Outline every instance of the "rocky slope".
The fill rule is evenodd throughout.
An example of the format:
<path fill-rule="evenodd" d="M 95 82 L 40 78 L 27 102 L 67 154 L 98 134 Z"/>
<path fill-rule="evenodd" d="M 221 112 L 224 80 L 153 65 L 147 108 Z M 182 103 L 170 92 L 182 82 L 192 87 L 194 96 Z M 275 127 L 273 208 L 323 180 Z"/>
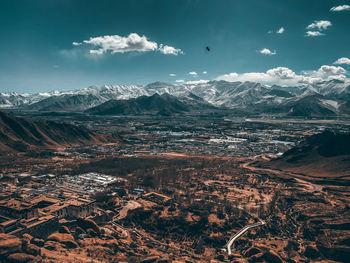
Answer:
<path fill-rule="evenodd" d="M 30 150 L 51 149 L 68 145 L 91 144 L 96 144 L 108 142 L 117 142 L 118 140 L 117 136 L 108 134 L 101 134 L 93 132 L 83 128 L 68 124 L 62 124 L 54 122 L 33 122 L 25 120 L 25 119 L 12 116 L 0 111 L 0 154 L 4 155 L 10 152 L 25 152 Z"/>
<path fill-rule="evenodd" d="M 310 175 L 321 178 L 322 177 L 329 178 L 331 177 L 336 178 L 338 177 L 343 179 L 350 178 L 349 169 L 350 171 L 350 133 L 335 133 L 331 131 L 323 131 L 325 132 L 308 137 L 296 146 L 285 153 L 279 158 L 271 162 L 271 165 L 277 168 Z"/>
<path fill-rule="evenodd" d="M 172 114 L 188 112 L 191 107 L 182 102 L 175 97 L 170 95 L 167 93 L 160 95 L 157 93 L 151 96 L 142 96 L 135 99 L 123 100 L 111 100 L 98 106 L 92 108 L 86 111 L 91 114 L 104 115 L 115 115 L 126 114 L 130 115 L 149 114 L 153 114 L 172 115 Z"/>

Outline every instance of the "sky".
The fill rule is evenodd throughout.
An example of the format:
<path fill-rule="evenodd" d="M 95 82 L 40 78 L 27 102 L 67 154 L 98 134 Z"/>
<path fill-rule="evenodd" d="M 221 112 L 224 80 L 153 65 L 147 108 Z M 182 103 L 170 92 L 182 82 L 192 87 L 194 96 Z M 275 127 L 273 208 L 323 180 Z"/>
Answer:
<path fill-rule="evenodd" d="M 132 84 L 143 85 L 157 81 L 176 83 L 205 80 L 252 81 L 285 85 L 294 85 L 335 78 L 343 80 L 349 80 L 350 62 L 350 0 L 222 0 L 218 1 L 210 0 L 98 0 L 1 0 L 0 5 L 0 92 L 27 92 L 32 93 L 56 90 L 71 90 L 84 88 L 93 85 L 116 84 Z M 206 50 L 207 45 L 211 51 Z"/>

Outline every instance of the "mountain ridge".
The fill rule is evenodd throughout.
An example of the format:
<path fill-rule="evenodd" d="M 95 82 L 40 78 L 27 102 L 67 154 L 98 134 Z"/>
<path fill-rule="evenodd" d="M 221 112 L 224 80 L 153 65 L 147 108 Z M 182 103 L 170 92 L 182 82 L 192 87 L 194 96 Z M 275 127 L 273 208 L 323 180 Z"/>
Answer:
<path fill-rule="evenodd" d="M 151 96 L 141 96 L 137 98 L 126 100 L 110 100 L 98 106 L 89 109 L 85 112 L 92 114 L 103 115 L 128 114 L 129 115 L 148 114 L 156 114 L 161 113 L 164 115 L 169 115 L 179 113 L 184 113 L 189 111 L 190 109 L 186 104 L 180 101 L 175 97 L 166 93 L 160 95 L 157 93 Z"/>
<path fill-rule="evenodd" d="M 98 144 L 110 142 L 119 142 L 119 139 L 117 135 L 97 133 L 71 124 L 65 124 L 48 121 L 38 121 L 34 122 L 21 118 L 10 115 L 0 110 L 0 156 L 8 153 L 25 152 L 31 150 L 38 151 L 51 149 L 55 149 L 59 147 L 73 145 Z"/>
<path fill-rule="evenodd" d="M 214 80 L 181 84 L 173 84 L 162 82 L 155 82 L 144 86 L 138 85 L 104 85 L 100 87 L 93 86 L 79 90 L 73 91 L 42 93 L 30 95 L 26 94 L 14 94 L 0 93 L 0 107 L 7 108 L 16 108 L 28 110 L 45 111 L 84 111 L 102 104 L 110 100 L 125 100 L 137 98 L 143 96 L 151 96 L 155 94 L 169 94 L 186 103 L 190 103 L 191 99 L 193 103 L 199 103 L 199 98 L 203 103 L 217 107 L 222 107 L 230 109 L 248 110 L 259 113 L 278 113 L 287 116 L 313 117 L 316 116 L 332 116 L 346 114 L 350 114 L 350 87 L 349 83 L 338 80 L 333 80 L 312 84 L 305 84 L 293 87 L 283 87 L 276 85 L 270 86 L 248 81 L 244 82 L 236 82 L 218 81 Z M 308 107 L 306 101 L 309 99 L 313 106 Z M 317 99 L 311 96 L 322 96 Z"/>

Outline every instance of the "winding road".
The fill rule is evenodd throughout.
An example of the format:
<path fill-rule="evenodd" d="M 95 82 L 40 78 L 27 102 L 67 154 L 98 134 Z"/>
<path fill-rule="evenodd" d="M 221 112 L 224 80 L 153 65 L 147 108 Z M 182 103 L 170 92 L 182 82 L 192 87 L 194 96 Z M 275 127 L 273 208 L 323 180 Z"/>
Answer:
<path fill-rule="evenodd" d="M 244 227 L 232 237 L 231 238 L 228 242 L 226 246 L 227 246 L 227 251 L 228 255 L 231 255 L 232 253 L 232 249 L 231 249 L 233 242 L 247 231 L 252 228 L 253 228 L 257 227 L 261 225 L 265 225 L 266 224 L 265 221 L 261 220 L 257 223 L 251 224 Z"/>
<path fill-rule="evenodd" d="M 302 185 L 306 188 L 306 191 L 311 192 L 321 192 L 323 188 L 322 186 L 314 184 L 308 181 L 303 180 L 299 178 L 300 174 L 288 172 L 285 172 L 277 170 L 266 168 L 261 168 L 253 166 L 250 165 L 255 161 L 249 161 L 239 165 L 243 168 L 248 169 L 252 171 L 258 171 L 267 172 L 279 175 L 283 175 L 283 174 L 291 176 L 293 178 Z M 265 158 L 263 157 L 262 157 L 263 159 Z"/>
<path fill-rule="evenodd" d="M 314 184 L 296 177 L 299 175 L 292 173 L 287 173 L 277 170 L 270 169 L 266 168 L 261 168 L 253 166 L 252 167 L 252 163 L 256 160 L 256 156 L 253 161 L 248 161 L 240 165 L 243 168 L 253 171 L 261 171 L 275 174 L 279 175 L 286 174 L 291 176 L 300 184 L 304 187 L 306 191 L 313 192 L 318 191 L 316 192 L 321 192 L 322 190 L 322 186 Z M 235 240 L 237 239 L 250 229 L 253 228 L 266 224 L 265 220 L 259 219 L 259 222 L 245 226 L 240 230 L 233 236 L 230 239 L 226 245 L 226 249 L 229 256 L 230 255 L 232 254 L 232 246 Z M 268 159 L 263 156 L 261 157 L 266 160 Z"/>

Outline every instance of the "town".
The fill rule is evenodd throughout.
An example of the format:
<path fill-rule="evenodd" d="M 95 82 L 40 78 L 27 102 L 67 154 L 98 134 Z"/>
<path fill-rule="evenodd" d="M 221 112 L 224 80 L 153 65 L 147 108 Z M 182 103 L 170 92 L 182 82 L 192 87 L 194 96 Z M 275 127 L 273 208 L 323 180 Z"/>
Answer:
<path fill-rule="evenodd" d="M 194 115 L 170 117 L 172 118 L 143 115 L 139 116 L 105 116 L 101 117 L 95 116 L 93 120 L 84 116 L 44 116 L 49 120 L 57 121 L 59 120 L 95 129 L 102 132 L 110 132 L 118 134 L 123 141 L 120 145 L 82 146 L 68 148 L 66 152 L 60 154 L 83 157 L 93 156 L 94 151 L 97 154 L 129 155 L 175 153 L 181 153 L 193 155 L 213 155 L 225 157 L 249 157 L 262 154 L 281 154 L 291 148 L 304 137 L 329 129 L 337 131 L 346 131 L 350 123 L 345 120 L 308 120 L 292 119 L 288 120 L 268 118 L 264 119 L 244 118 L 232 115 L 212 116 L 203 114 L 201 117 Z M 44 118 L 34 114 L 31 119 Z"/>
<path fill-rule="evenodd" d="M 58 257 L 66 258 L 80 253 L 82 262 L 93 256 L 101 261 L 124 260 L 131 258 L 144 258 L 156 261 L 180 259 L 189 261 L 218 260 L 242 260 L 246 258 L 272 258 L 277 261 L 293 256 L 295 260 L 307 260 L 311 254 L 316 258 L 320 257 L 322 248 L 315 249 L 316 234 L 309 240 L 304 240 L 306 221 L 308 226 L 318 227 L 306 215 L 316 214 L 324 224 L 332 225 L 327 215 L 331 213 L 345 213 L 347 200 L 335 196 L 347 191 L 345 186 L 325 188 L 300 179 L 296 180 L 287 179 L 289 173 L 254 166 L 258 163 L 278 157 L 304 137 L 327 129 L 346 130 L 347 124 L 343 122 L 293 122 L 242 120 L 238 122 L 226 119 L 202 120 L 195 123 L 180 121 L 176 119 L 155 123 L 149 119 L 136 117 L 133 122 L 124 122 L 123 117 L 109 122 L 108 129 L 119 133 L 121 143 L 89 146 L 74 146 L 51 153 L 49 159 L 38 156 L 20 158 L 10 166 L 3 161 L 1 165 L 0 222 L 0 231 L 5 234 L 29 239 L 23 251 L 38 259 L 49 262 Z M 335 240 L 343 236 L 330 226 L 327 231 L 329 240 Z M 285 239 L 294 240 L 302 252 L 297 252 Z M 95 128 L 102 131 L 108 128 L 96 121 Z M 88 126 L 90 122 L 75 120 L 78 124 Z M 28 244 L 36 249 L 35 253 L 28 248 Z M 260 248 L 253 251 L 248 250 L 251 246 Z M 322 212 L 315 207 L 323 204 Z M 309 210 L 304 210 L 306 202 Z M 95 251 L 97 245 L 102 248 Z"/>

